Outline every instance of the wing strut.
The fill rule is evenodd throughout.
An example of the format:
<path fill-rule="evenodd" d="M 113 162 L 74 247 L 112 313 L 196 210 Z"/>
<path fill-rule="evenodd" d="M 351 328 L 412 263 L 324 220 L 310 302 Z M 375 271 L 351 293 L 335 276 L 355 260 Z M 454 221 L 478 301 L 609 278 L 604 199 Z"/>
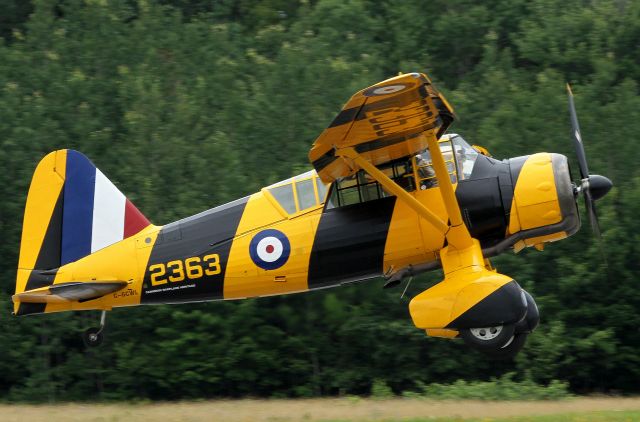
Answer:
<path fill-rule="evenodd" d="M 352 160 L 358 166 L 365 171 L 386 189 L 404 202 L 439 231 L 446 236 L 448 243 L 456 249 L 465 249 L 473 245 L 472 238 L 463 222 L 445 164 L 439 148 L 437 139 L 433 137 L 429 141 L 429 148 L 431 152 L 434 167 L 439 184 L 441 193 L 451 222 L 451 226 L 442 220 L 391 179 L 352 148 L 344 148 L 339 151 L 339 155 Z"/>
<path fill-rule="evenodd" d="M 436 215 L 424 206 L 385 174 L 365 159 L 352 148 L 345 148 L 339 151 L 341 155 L 352 160 L 378 182 L 389 191 L 403 201 L 421 216 L 431 224 L 439 231 L 445 235 L 450 227 Z"/>
<path fill-rule="evenodd" d="M 435 171 L 438 182 L 439 190 L 449 217 L 450 223 L 450 227 L 446 234 L 447 242 L 456 249 L 466 249 L 473 245 L 473 240 L 467 228 L 464 223 L 460 210 L 445 162 L 436 137 L 430 136 L 428 139 L 428 148 L 431 154 L 432 164 Z"/>

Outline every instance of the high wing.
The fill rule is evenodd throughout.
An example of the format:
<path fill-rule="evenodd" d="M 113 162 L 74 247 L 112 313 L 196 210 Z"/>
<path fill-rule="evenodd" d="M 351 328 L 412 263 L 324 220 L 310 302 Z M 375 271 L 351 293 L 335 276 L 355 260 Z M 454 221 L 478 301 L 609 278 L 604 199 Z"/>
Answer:
<path fill-rule="evenodd" d="M 445 236 L 450 246 L 457 250 L 467 249 L 474 245 L 473 240 L 463 221 L 452 184 L 437 140 L 453 121 L 454 115 L 446 100 L 435 88 L 427 76 L 420 73 L 409 73 L 388 79 L 358 92 L 350 99 L 327 129 L 316 140 L 309 154 L 309 158 L 323 182 L 328 183 L 340 178 L 348 176 L 362 169 L 392 194 L 404 202 Z M 430 151 L 441 197 L 448 215 L 448 220 L 444 220 L 393 181 L 376 167 L 386 162 L 418 153 L 426 148 Z"/>
<path fill-rule="evenodd" d="M 435 88 L 427 76 L 420 73 L 408 73 L 382 81 L 353 95 L 333 121 L 317 138 L 309 154 L 309 158 L 321 179 L 326 183 L 352 174 L 359 170 L 358 166 L 340 157 L 339 149 L 352 148 L 368 161 L 375 166 L 402 157 L 418 153 L 426 148 L 430 137 L 437 138 L 443 134 L 453 120 L 453 111 L 446 100 Z"/>

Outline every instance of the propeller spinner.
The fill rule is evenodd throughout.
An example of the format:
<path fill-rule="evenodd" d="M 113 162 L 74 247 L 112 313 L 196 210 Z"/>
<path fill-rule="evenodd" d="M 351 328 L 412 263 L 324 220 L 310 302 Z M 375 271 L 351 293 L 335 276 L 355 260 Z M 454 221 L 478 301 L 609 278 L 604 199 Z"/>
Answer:
<path fill-rule="evenodd" d="M 567 84 L 570 117 L 572 126 L 572 134 L 578 160 L 581 180 L 580 184 L 577 189 L 577 193 L 583 193 L 588 216 L 593 231 L 600 242 L 602 239 L 595 206 L 595 201 L 606 195 L 613 186 L 611 180 L 604 176 L 594 174 L 590 176 L 583 143 L 581 135 L 571 87 Z"/>

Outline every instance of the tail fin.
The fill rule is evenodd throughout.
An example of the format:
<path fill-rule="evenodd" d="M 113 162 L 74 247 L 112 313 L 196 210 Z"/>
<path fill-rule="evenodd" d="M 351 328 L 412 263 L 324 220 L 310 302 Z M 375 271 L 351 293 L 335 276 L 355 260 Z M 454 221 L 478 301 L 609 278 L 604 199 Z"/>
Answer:
<path fill-rule="evenodd" d="M 68 263 L 76 261 L 98 250 L 136 234 L 152 223 L 126 198 L 86 156 L 74 150 L 59 150 L 46 155 L 38 165 L 33 176 L 26 203 L 16 285 L 16 295 L 26 291 L 50 286 L 53 282 L 58 268 Z M 13 304 L 16 315 L 44 312 L 45 303 L 22 303 L 18 301 Z"/>

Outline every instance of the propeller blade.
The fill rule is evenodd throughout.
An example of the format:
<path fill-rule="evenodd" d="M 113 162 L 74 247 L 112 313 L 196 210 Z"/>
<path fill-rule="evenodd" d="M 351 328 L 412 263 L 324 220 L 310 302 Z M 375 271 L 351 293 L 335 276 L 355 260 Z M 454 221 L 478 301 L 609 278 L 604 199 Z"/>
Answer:
<path fill-rule="evenodd" d="M 576 111 L 573 96 L 570 85 L 567 82 L 567 88 L 569 104 L 569 109 L 572 127 L 572 135 L 579 165 L 581 179 L 585 179 L 589 177 L 589 174 L 586 156 L 582 140 Z"/>
<path fill-rule="evenodd" d="M 608 193 L 612 186 L 612 182 L 607 177 L 596 175 L 589 175 L 589 173 L 586 156 L 582 139 L 572 92 L 570 85 L 567 83 L 568 102 L 572 128 L 572 135 L 580 170 L 581 182 L 581 191 L 584 196 L 587 214 L 591 227 L 596 239 L 603 260 L 608 272 L 608 263 L 606 257 L 604 243 L 599 225 L 595 204 L 595 200 L 599 199 Z"/>
<path fill-rule="evenodd" d="M 584 189 L 584 195 L 585 203 L 587 211 L 587 215 L 593 231 L 598 241 L 602 240 L 601 232 L 599 226 L 595 204 L 593 198 L 589 189 Z"/>
<path fill-rule="evenodd" d="M 584 192 L 585 206 L 586 204 L 588 218 L 590 222 L 592 230 L 596 239 L 601 256 L 605 265 L 608 270 L 608 262 L 605 251 L 604 242 L 599 225 L 598 217 L 597 216 L 596 205 L 594 200 L 588 188 Z"/>

